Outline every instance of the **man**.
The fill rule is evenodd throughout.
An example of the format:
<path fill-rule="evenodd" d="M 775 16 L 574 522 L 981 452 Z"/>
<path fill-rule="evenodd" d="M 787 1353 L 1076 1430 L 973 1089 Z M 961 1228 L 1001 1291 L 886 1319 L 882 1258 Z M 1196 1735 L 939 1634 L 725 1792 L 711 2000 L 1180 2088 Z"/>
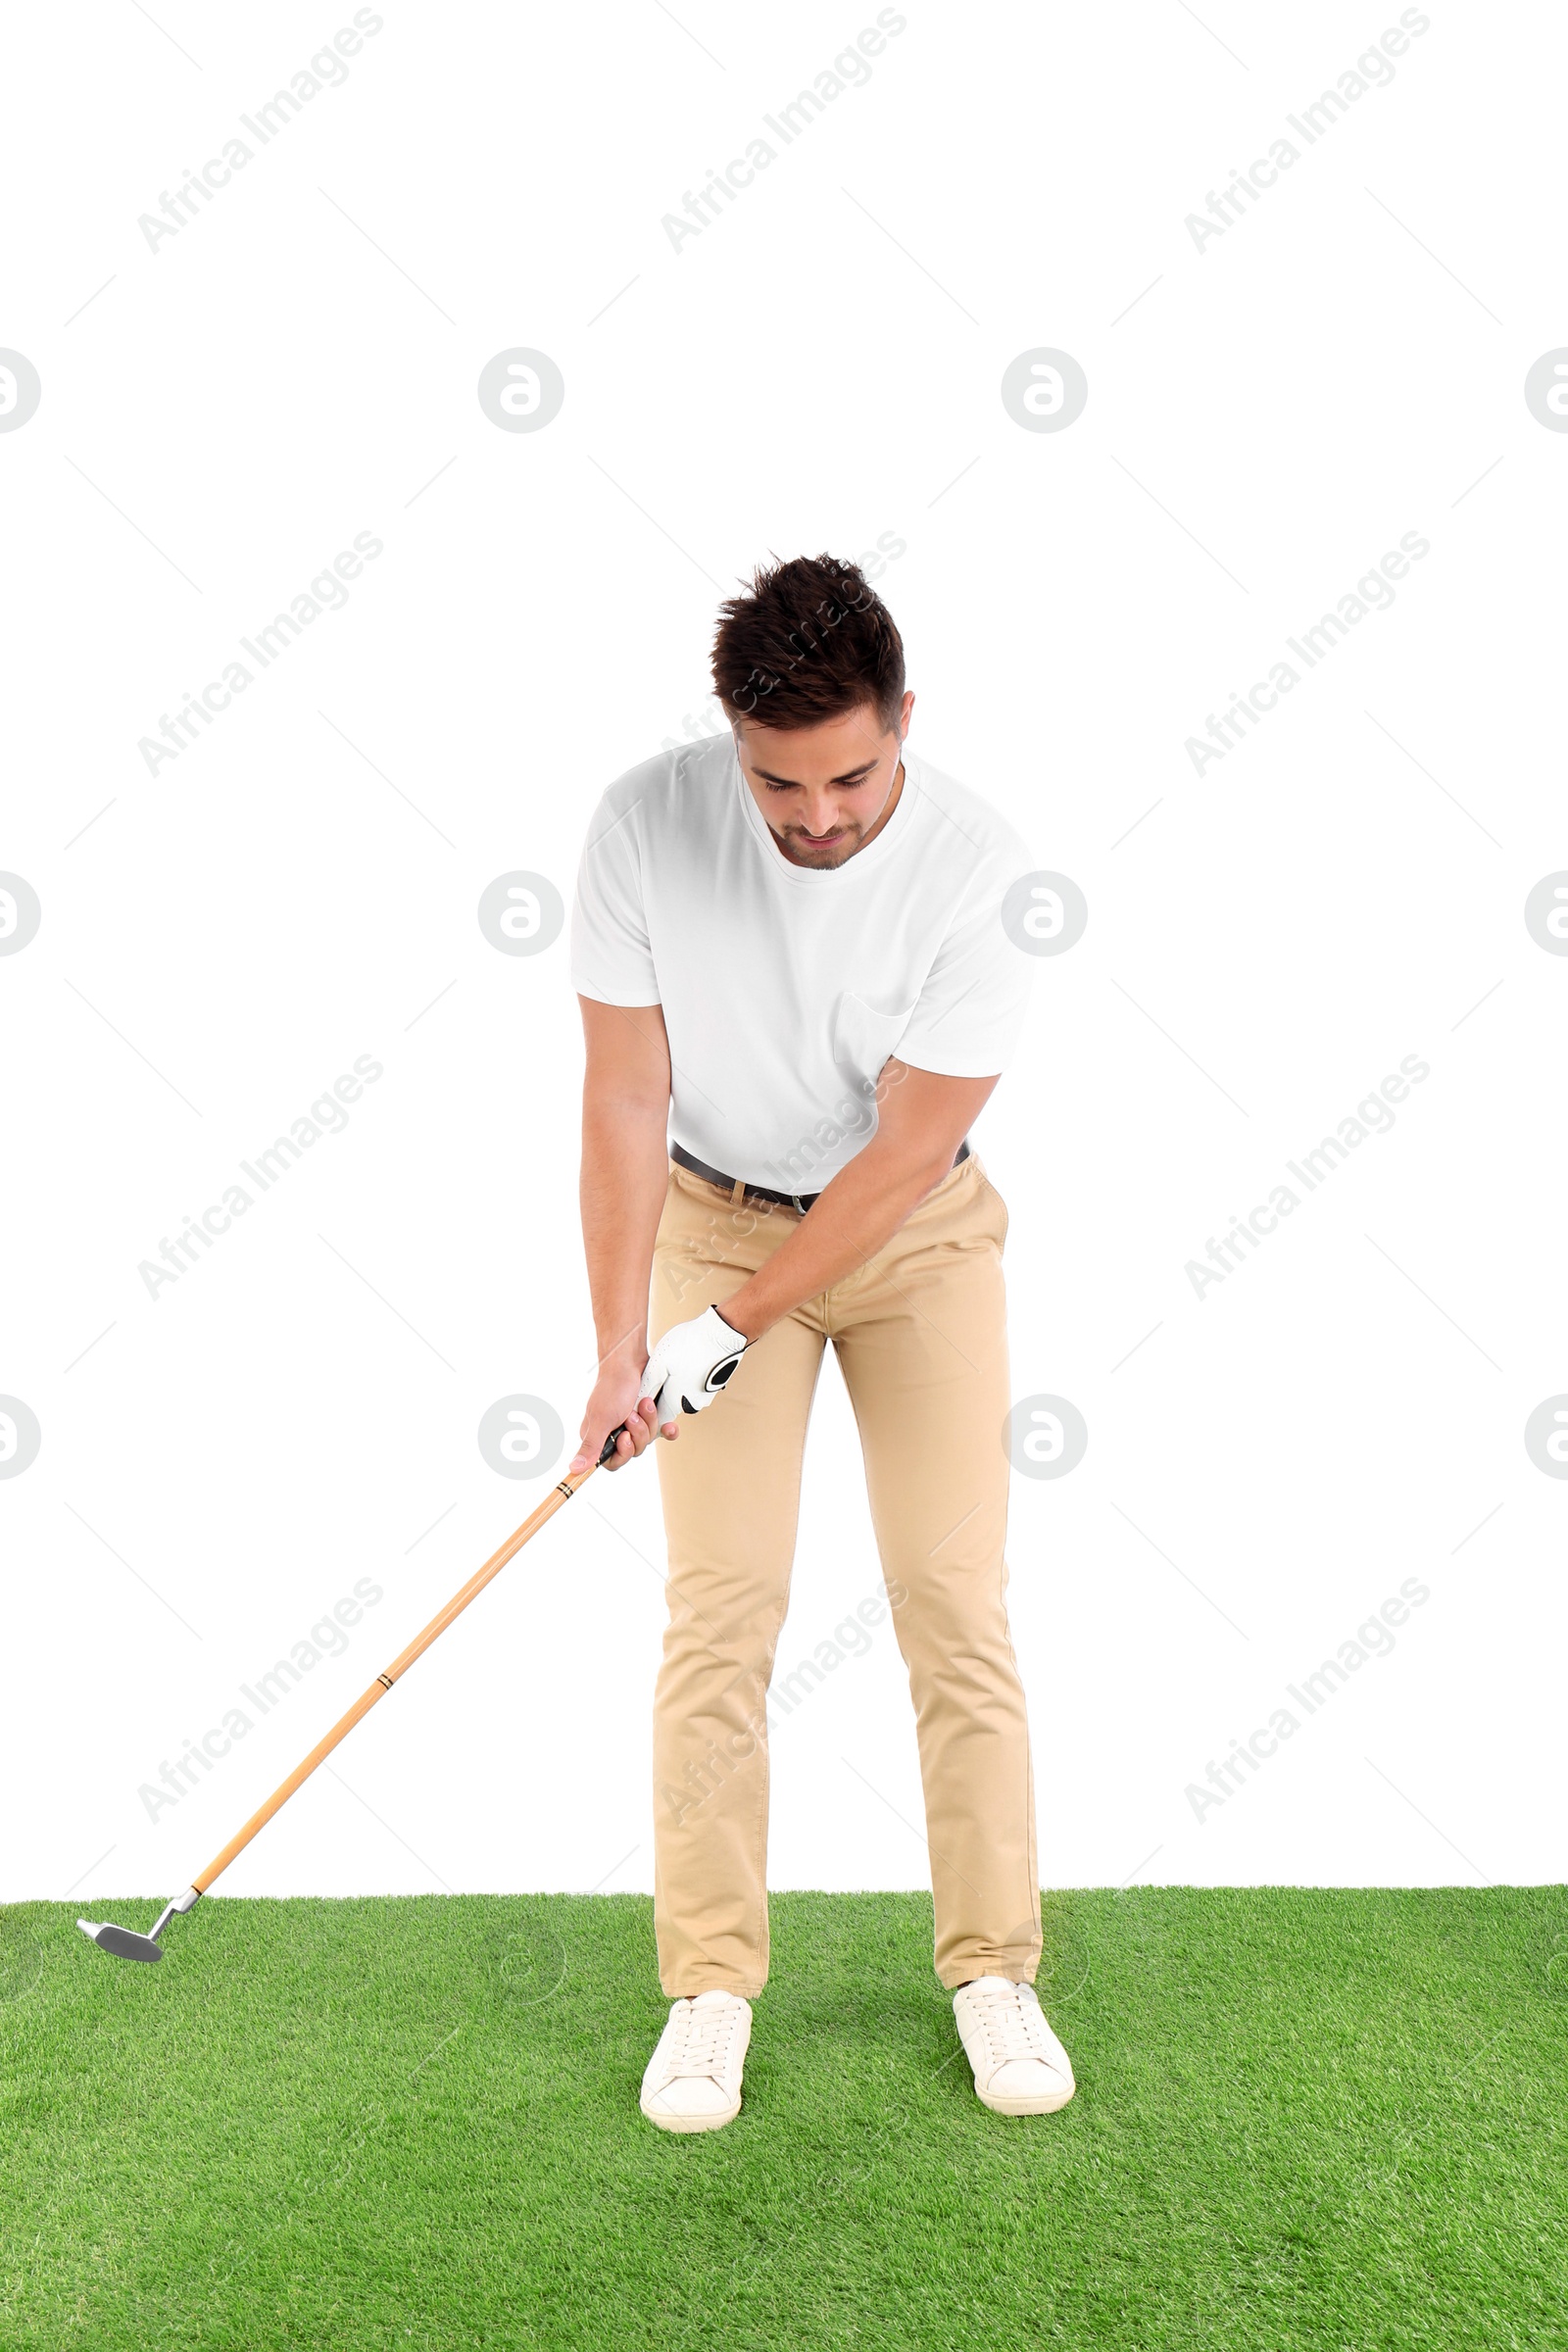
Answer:
<path fill-rule="evenodd" d="M 1042 1937 L 1026 1711 L 1004 1613 L 1008 1392 L 1002 1264 L 1007 1213 L 965 1139 L 1015 1045 L 1030 970 L 1001 923 L 1002 898 L 1032 860 L 988 805 L 905 750 L 912 706 L 898 628 L 858 568 L 825 556 L 776 564 L 722 608 L 711 672 L 732 731 L 644 761 L 604 794 L 582 856 L 571 960 L 587 1037 L 580 1201 L 600 1363 L 571 1470 L 586 1468 L 622 1422 L 613 1468 L 645 1451 L 659 1429 L 670 1614 L 655 1705 L 656 1915 L 661 1980 L 674 2006 L 642 2084 L 642 2113 L 666 2131 L 716 2130 L 737 2114 L 754 2000 L 766 1980 L 766 1693 L 787 1600 L 805 1433 L 825 1342 L 832 1340 L 857 1416 L 884 1576 L 915 1707 L 935 1907 L 935 1956 L 984 2103 L 1002 2114 L 1047 2113 L 1072 2097 L 1073 2073 L 1032 1991 Z"/>

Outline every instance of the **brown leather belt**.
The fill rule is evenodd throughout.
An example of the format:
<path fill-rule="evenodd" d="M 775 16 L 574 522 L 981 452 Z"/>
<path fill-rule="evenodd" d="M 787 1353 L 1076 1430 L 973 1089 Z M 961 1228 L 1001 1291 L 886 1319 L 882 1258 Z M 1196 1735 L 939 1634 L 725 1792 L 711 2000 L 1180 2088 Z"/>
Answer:
<path fill-rule="evenodd" d="M 670 1143 L 670 1157 L 680 1166 L 709 1183 L 732 1193 L 738 1180 L 709 1165 L 677 1143 Z M 790 1194 L 746 1183 L 741 1200 L 791 1207 L 804 1214 L 821 1196 L 820 1192 L 804 1195 Z M 957 1166 L 971 1154 L 966 1138 L 960 1145 L 953 1165 Z"/>

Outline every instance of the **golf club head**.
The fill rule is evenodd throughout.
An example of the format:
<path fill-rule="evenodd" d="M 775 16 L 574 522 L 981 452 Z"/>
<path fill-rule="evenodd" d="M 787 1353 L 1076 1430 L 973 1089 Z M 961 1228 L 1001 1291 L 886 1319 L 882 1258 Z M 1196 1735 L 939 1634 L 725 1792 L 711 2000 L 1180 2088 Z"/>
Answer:
<path fill-rule="evenodd" d="M 109 1923 L 96 1923 L 79 1918 L 76 1923 L 81 1933 L 105 1950 L 117 1956 L 144 1962 L 155 1962 L 165 1957 L 160 1944 L 151 1937 Z"/>

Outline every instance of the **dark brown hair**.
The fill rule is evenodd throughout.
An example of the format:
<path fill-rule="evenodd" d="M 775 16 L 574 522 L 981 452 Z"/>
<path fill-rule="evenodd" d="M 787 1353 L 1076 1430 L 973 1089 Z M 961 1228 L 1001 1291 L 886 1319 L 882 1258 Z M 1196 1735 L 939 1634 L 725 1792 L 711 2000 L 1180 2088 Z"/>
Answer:
<path fill-rule="evenodd" d="M 814 726 L 870 701 L 885 732 L 897 729 L 905 688 L 904 643 L 890 614 L 857 565 L 824 554 L 757 567 L 750 592 L 725 601 L 715 635 L 711 664 L 715 693 L 729 715 L 780 730 Z"/>

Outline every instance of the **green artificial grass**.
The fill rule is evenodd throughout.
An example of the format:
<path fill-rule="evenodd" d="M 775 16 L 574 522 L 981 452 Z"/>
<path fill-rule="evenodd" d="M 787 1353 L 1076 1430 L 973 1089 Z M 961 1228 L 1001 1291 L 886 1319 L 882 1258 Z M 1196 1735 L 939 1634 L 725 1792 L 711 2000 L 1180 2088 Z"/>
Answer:
<path fill-rule="evenodd" d="M 717 2135 L 661 2134 L 637 2113 L 637 2083 L 664 2015 L 642 1897 L 209 1900 L 172 1929 L 157 1968 L 110 1959 L 74 1933 L 74 1906 L 31 1904 L 0 1911 L 0 2345 L 254 2352 L 528 2347 L 791 2348 L 1206 2347 L 1206 2352 L 1568 2345 L 1568 1889 L 1398 1891 L 1150 1889 L 1050 1896 L 1042 1996 L 1076 2064 L 1078 2097 L 1054 2117 L 1003 2120 L 979 2107 L 931 1961 L 926 1895 L 775 1896 L 773 1983 L 758 2004 L 742 2117 Z M 91 1909 L 145 1929 L 158 1906 L 127 1898 Z"/>

